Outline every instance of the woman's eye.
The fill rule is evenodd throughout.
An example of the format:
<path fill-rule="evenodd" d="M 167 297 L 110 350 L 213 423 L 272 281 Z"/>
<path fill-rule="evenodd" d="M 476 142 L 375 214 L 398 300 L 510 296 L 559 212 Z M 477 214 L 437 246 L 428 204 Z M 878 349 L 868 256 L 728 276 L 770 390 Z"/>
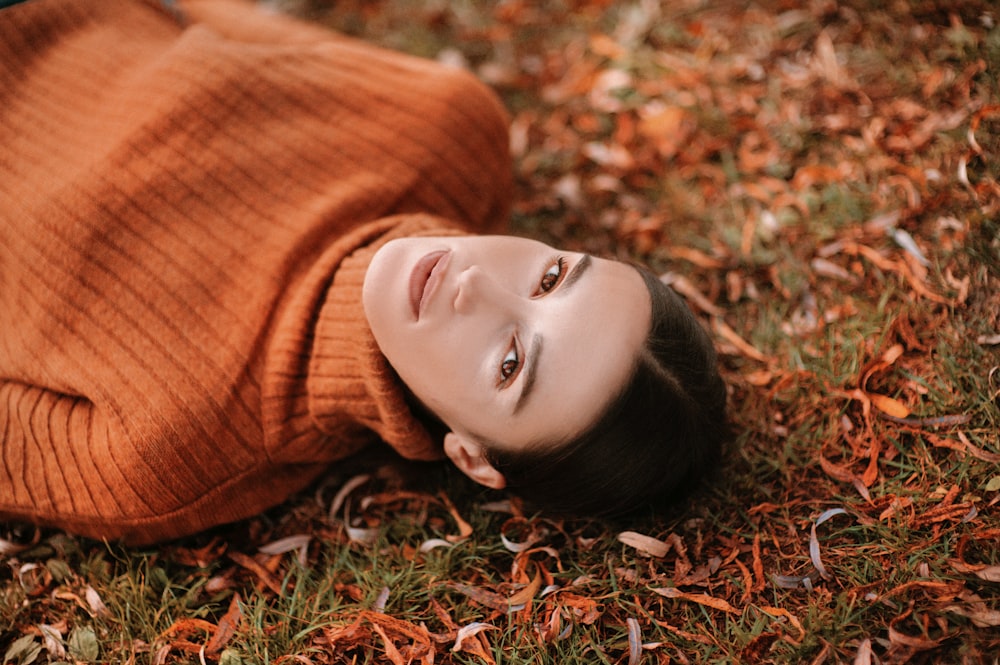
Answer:
<path fill-rule="evenodd" d="M 539 285 L 539 293 L 547 293 L 557 286 L 561 278 L 564 268 L 564 260 L 561 256 L 555 264 L 550 267 L 543 275 Z"/>
<path fill-rule="evenodd" d="M 516 372 L 520 364 L 520 360 L 518 356 L 516 346 L 512 346 L 502 361 L 500 367 L 500 375 L 503 383 L 510 379 Z"/>

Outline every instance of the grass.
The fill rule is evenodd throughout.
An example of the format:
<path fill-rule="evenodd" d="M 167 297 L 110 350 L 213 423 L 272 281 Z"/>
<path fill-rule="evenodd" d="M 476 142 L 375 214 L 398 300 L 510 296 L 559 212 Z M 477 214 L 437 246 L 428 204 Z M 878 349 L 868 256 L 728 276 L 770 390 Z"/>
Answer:
<path fill-rule="evenodd" d="M 156 548 L 134 549 L 11 525 L 3 536 L 32 545 L 0 566 L 0 654 L 5 662 L 242 663 L 516 663 L 996 663 L 1000 647 L 1000 344 L 1000 96 L 1000 15 L 986 2 L 816 3 L 797 9 L 786 3 L 452 3 L 382 0 L 376 3 L 299 1 L 288 9 L 379 43 L 428 57 L 457 53 L 505 98 L 515 128 L 518 193 L 513 216 L 516 231 L 569 247 L 646 260 L 656 269 L 680 274 L 722 314 L 700 311 L 720 349 L 738 440 L 712 486 L 668 515 L 644 515 L 626 524 L 525 515 L 505 495 L 479 491 L 446 467 L 404 465 L 374 454 L 338 469 L 324 485 L 252 520 Z M 350 523 L 327 516 L 336 489 L 360 470 L 376 475 L 353 493 Z M 872 392 L 893 398 L 912 411 L 903 422 L 888 420 L 870 403 Z M 655 556 L 617 539 L 626 528 L 661 541 L 667 553 Z M 304 546 L 266 554 L 260 548 L 298 534 Z M 873 364 L 897 344 L 903 352 L 891 362 Z M 833 507 L 847 511 L 817 525 L 818 518 Z M 829 576 L 816 572 L 810 541 Z"/>

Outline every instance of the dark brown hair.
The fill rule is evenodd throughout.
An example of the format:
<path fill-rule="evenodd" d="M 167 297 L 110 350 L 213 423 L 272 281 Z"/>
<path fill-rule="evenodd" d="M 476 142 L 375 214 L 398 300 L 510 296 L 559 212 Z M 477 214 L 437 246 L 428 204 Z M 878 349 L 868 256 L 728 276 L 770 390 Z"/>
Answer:
<path fill-rule="evenodd" d="M 618 515 L 651 504 L 668 504 L 689 493 L 720 460 L 722 447 L 730 435 L 725 416 L 726 390 L 717 368 L 715 349 L 708 335 L 680 297 L 647 269 L 637 267 L 649 289 L 652 305 L 652 328 L 636 361 L 635 370 L 621 392 L 592 427 L 576 438 L 560 445 L 539 445 L 520 451 L 509 451 L 485 441 L 486 459 L 506 477 L 508 489 L 530 503 L 554 513 L 602 516 Z"/>

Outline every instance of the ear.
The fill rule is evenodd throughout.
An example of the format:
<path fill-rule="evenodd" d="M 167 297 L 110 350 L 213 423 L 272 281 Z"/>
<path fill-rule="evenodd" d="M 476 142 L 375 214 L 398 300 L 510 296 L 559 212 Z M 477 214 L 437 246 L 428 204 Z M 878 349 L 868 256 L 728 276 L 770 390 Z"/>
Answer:
<path fill-rule="evenodd" d="M 444 438 L 444 449 L 446 454 L 458 468 L 470 478 L 480 484 L 495 489 L 503 489 L 506 485 L 506 478 L 486 460 L 482 444 L 459 434 L 450 431 Z"/>

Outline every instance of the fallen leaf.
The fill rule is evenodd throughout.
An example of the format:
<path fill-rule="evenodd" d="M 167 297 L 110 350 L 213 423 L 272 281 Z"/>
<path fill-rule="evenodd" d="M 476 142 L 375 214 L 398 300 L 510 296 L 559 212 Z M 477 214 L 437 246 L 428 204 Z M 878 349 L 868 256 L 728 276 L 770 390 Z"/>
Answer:
<path fill-rule="evenodd" d="M 43 647 L 38 643 L 33 635 L 27 635 L 17 639 L 8 647 L 3 660 L 4 663 L 33 663 L 41 653 Z"/>
<path fill-rule="evenodd" d="M 643 553 L 653 557 L 660 558 L 664 557 L 670 550 L 670 544 L 661 540 L 632 531 L 624 531 L 618 534 L 618 540 L 623 543 L 638 550 Z"/>
<path fill-rule="evenodd" d="M 907 407 L 897 400 L 891 397 L 877 393 L 867 392 L 866 394 L 876 408 L 889 415 L 898 418 L 906 418 L 911 412 Z"/>
<path fill-rule="evenodd" d="M 853 665 L 871 665 L 872 661 L 872 652 L 871 639 L 865 638 L 860 643 L 853 662 Z"/>
<path fill-rule="evenodd" d="M 811 527 L 809 545 L 810 558 L 814 566 L 823 579 L 830 579 L 831 575 L 826 570 L 821 560 L 820 554 L 819 543 L 817 535 L 817 527 L 829 519 L 838 515 L 848 513 L 844 508 L 834 508 L 826 511 L 819 516 L 814 522 Z"/>
<path fill-rule="evenodd" d="M 92 587 L 88 585 L 85 589 L 84 594 L 88 605 L 93 615 L 103 616 L 108 614 L 108 610 L 100 596 L 100 594 Z"/>
<path fill-rule="evenodd" d="M 800 621 L 795 616 L 785 609 L 767 606 L 763 606 L 758 609 L 775 618 L 780 617 L 786 618 L 799 632 L 798 639 L 803 639 L 807 633 Z"/>
<path fill-rule="evenodd" d="M 765 658 L 776 640 L 781 639 L 781 634 L 776 632 L 767 632 L 759 634 L 752 639 L 740 650 L 739 657 L 739 662 L 751 665 L 755 665 L 769 661 Z"/>
<path fill-rule="evenodd" d="M 266 568 L 252 557 L 242 553 L 234 551 L 231 551 L 226 554 L 233 562 L 255 575 L 262 584 L 279 596 L 284 594 L 283 583 L 277 578 Z"/>
<path fill-rule="evenodd" d="M 419 552 L 424 553 L 428 552 L 440 547 L 450 548 L 455 546 L 455 544 L 446 540 L 438 538 L 433 538 L 423 541 L 418 549 Z"/>
<path fill-rule="evenodd" d="M 626 622 L 628 633 L 628 638 L 629 652 L 628 665 L 638 665 L 641 659 L 642 652 L 641 629 L 637 620 L 633 617 L 627 617 Z"/>
<path fill-rule="evenodd" d="M 226 613 L 219 621 L 212 636 L 206 644 L 205 649 L 206 654 L 212 655 L 219 654 L 223 649 L 235 633 L 242 619 L 242 615 L 240 603 L 240 597 L 237 592 L 233 597 Z"/>
<path fill-rule="evenodd" d="M 719 318 L 714 318 L 712 324 L 715 331 L 724 339 L 734 346 L 739 352 L 748 357 L 768 364 L 771 360 L 764 354 L 740 337 L 735 331 Z"/>
<path fill-rule="evenodd" d="M 459 514 L 457 509 L 453 504 L 446 494 L 442 491 L 439 496 L 459 528 L 459 535 L 448 535 L 445 539 L 451 542 L 458 542 L 467 539 L 473 532 L 473 527 Z"/>
<path fill-rule="evenodd" d="M 264 545 L 258 548 L 259 552 L 264 554 L 273 555 L 285 553 L 307 547 L 312 538 L 311 534 L 300 534 L 283 538 Z"/>
<path fill-rule="evenodd" d="M 461 627 L 457 632 L 454 644 L 451 649 L 452 652 L 459 652 L 463 650 L 465 640 L 476 635 L 485 630 L 494 630 L 498 628 L 491 624 L 480 622 L 474 622 Z"/>
<path fill-rule="evenodd" d="M 475 586 L 455 582 L 446 584 L 447 587 L 456 591 L 468 597 L 477 603 L 495 610 L 506 611 L 509 609 L 508 599 L 501 595 Z"/>
<path fill-rule="evenodd" d="M 1000 626 L 1000 610 L 991 609 L 982 604 L 978 604 L 973 608 L 956 605 L 951 605 L 943 608 L 943 611 L 953 613 L 966 618 L 973 622 L 978 627 L 984 628 Z"/>
<path fill-rule="evenodd" d="M 662 587 L 658 588 L 651 588 L 650 590 L 664 597 L 692 602 L 733 614 L 739 614 L 740 612 L 726 601 L 706 594 L 682 592 L 674 587 Z"/>
<path fill-rule="evenodd" d="M 375 632 L 377 632 L 382 640 L 385 655 L 393 665 L 407 665 L 406 661 L 393 642 L 386 633 L 384 629 L 377 623 L 373 623 L 372 626 Z"/>
<path fill-rule="evenodd" d="M 99 657 L 100 649 L 95 630 L 89 626 L 78 626 L 69 635 L 67 642 L 68 652 L 75 659 L 89 662 L 96 661 Z"/>
<path fill-rule="evenodd" d="M 507 603 L 512 608 L 516 608 L 525 605 L 532 600 L 540 588 L 542 581 L 542 573 L 541 566 L 535 564 L 535 574 L 530 583 L 508 598 Z"/>
<path fill-rule="evenodd" d="M 912 651 L 924 651 L 936 648 L 948 637 L 946 636 L 939 638 L 933 639 L 921 636 L 913 636 L 902 632 L 896 626 L 912 614 L 912 609 L 908 609 L 907 611 L 891 620 L 888 627 L 889 643 L 894 646 L 901 645 Z"/>
<path fill-rule="evenodd" d="M 715 305 L 707 298 L 687 279 L 683 276 L 675 273 L 667 273 L 660 276 L 661 281 L 667 284 L 677 292 L 684 296 L 701 310 L 708 314 L 715 316 L 721 316 L 725 313 L 721 308 Z"/>
<path fill-rule="evenodd" d="M 372 477 L 368 474 L 359 474 L 346 481 L 336 494 L 331 503 L 328 513 L 328 518 L 331 522 L 334 520 L 341 506 L 345 503 L 346 499 L 354 490 L 368 482 Z"/>
<path fill-rule="evenodd" d="M 637 128 L 640 135 L 654 145 L 661 157 L 668 160 L 673 158 L 688 139 L 694 124 L 689 118 L 686 110 L 677 106 L 667 106 L 659 105 L 655 107 L 650 105 L 642 110 Z"/>
<path fill-rule="evenodd" d="M 973 564 L 969 564 L 958 559 L 949 559 L 949 564 L 958 572 L 965 574 L 972 574 L 985 581 L 992 582 L 1000 582 L 1000 565 Z"/>

